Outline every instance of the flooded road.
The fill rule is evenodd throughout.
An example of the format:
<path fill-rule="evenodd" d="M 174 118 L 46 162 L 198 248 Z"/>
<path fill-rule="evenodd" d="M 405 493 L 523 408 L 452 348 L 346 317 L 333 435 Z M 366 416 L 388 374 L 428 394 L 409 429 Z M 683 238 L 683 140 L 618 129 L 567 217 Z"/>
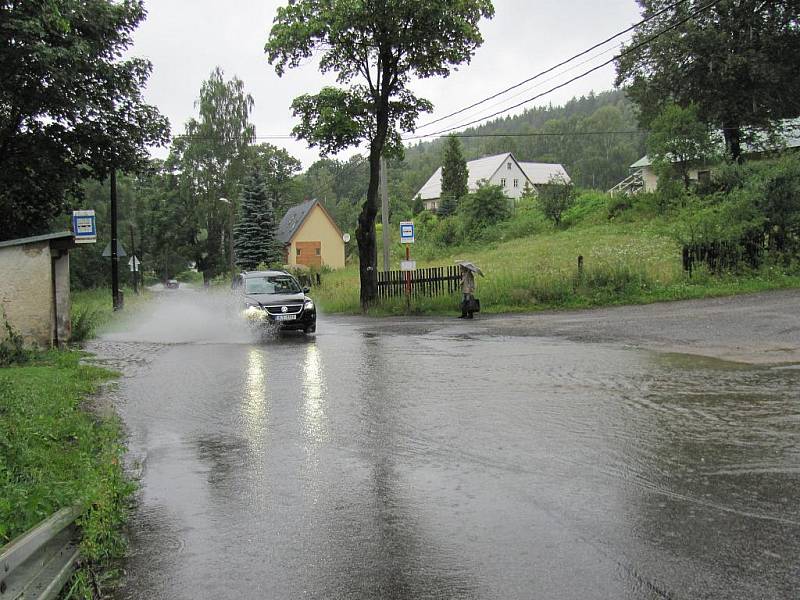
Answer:
<path fill-rule="evenodd" d="M 795 366 L 745 365 L 678 354 L 657 353 L 616 344 L 579 342 L 449 319 L 431 319 L 395 327 L 383 321 L 321 316 L 317 336 L 253 340 L 243 332 L 211 324 L 207 307 L 187 295 L 166 298 L 129 333 L 108 335 L 89 348 L 125 373 L 114 400 L 129 433 L 131 466 L 141 474 L 139 501 L 132 523 L 130 558 L 117 598 L 447 598 L 504 599 L 797 598 L 800 578 L 800 371 Z"/>

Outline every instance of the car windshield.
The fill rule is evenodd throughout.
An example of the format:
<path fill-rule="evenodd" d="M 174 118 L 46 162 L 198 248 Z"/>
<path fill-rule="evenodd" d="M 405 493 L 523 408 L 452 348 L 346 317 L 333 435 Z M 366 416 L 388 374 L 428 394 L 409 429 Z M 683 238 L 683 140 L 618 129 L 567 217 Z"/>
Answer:
<path fill-rule="evenodd" d="M 245 292 L 248 294 L 294 294 L 302 291 L 295 279 L 290 276 L 284 275 L 268 276 L 247 278 L 245 281 Z"/>

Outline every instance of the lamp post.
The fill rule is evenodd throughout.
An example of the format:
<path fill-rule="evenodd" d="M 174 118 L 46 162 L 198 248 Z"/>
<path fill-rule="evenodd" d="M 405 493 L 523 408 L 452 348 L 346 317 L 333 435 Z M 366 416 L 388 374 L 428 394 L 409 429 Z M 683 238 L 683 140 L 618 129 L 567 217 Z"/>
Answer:
<path fill-rule="evenodd" d="M 218 200 L 229 207 L 229 223 L 228 231 L 229 253 L 229 270 L 232 282 L 234 278 L 234 246 L 232 228 L 233 230 L 233 214 L 234 206 L 232 202 L 226 198 L 222 197 Z"/>

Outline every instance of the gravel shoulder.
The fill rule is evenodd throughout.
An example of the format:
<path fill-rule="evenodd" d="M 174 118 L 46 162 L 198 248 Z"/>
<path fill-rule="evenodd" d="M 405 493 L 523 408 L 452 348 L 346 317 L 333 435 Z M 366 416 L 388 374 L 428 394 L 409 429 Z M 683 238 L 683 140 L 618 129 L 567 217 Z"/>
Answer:
<path fill-rule="evenodd" d="M 513 315 L 481 315 L 473 321 L 464 322 L 455 319 L 427 318 L 356 319 L 365 329 L 410 329 L 437 330 L 444 327 L 456 333 L 485 333 L 497 335 L 563 337 L 576 341 L 596 343 L 618 343 L 657 351 L 700 355 L 730 361 L 753 364 L 800 363 L 800 290 L 779 291 L 719 298 L 616 307 L 580 311 L 548 312 Z"/>

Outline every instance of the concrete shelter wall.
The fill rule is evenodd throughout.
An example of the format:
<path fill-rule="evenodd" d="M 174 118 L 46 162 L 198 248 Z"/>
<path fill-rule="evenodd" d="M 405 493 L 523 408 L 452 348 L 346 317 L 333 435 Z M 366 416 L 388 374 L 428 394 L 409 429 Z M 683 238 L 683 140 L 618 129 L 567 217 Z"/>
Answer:
<path fill-rule="evenodd" d="M 56 324 L 57 337 L 59 344 L 65 344 L 71 339 L 71 307 L 70 284 L 70 259 L 68 251 L 62 251 L 60 256 L 54 260 L 55 288 Z"/>
<path fill-rule="evenodd" d="M 25 245 L 0 248 L 0 303 L 11 326 L 22 335 L 26 343 L 46 347 L 52 344 L 54 328 L 53 282 L 52 275 L 51 254 L 49 242 L 44 241 Z M 6 333 L 3 327 L 0 336 L 4 337 Z M 70 279 L 67 273 L 67 287 Z"/>

